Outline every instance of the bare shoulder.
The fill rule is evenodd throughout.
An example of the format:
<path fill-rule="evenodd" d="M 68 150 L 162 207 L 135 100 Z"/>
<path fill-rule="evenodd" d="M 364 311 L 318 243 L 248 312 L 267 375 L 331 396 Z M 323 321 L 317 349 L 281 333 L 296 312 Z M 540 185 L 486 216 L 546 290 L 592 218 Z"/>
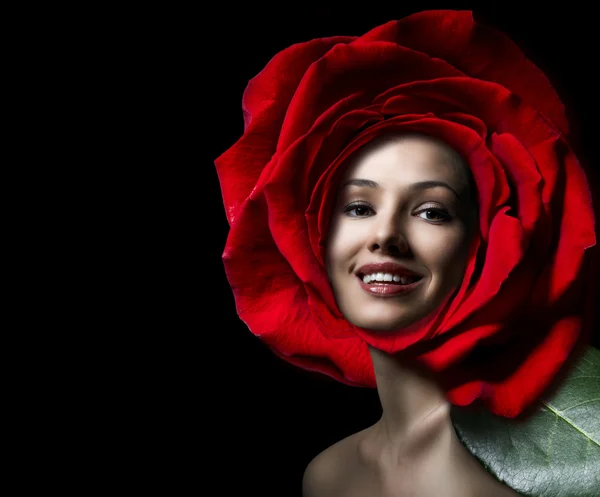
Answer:
<path fill-rule="evenodd" d="M 347 480 L 348 472 L 353 470 L 357 465 L 356 450 L 359 437 L 362 432 L 359 432 L 343 439 L 324 450 L 312 459 L 305 469 L 302 482 L 302 491 L 303 497 L 332 497 L 338 495 L 341 491 L 341 484 Z"/>
<path fill-rule="evenodd" d="M 304 472 L 302 482 L 302 493 L 303 497 L 326 497 L 329 495 L 333 495 L 336 489 L 338 479 L 336 476 L 340 471 L 338 458 L 335 456 L 331 446 L 313 458 L 307 466 Z"/>

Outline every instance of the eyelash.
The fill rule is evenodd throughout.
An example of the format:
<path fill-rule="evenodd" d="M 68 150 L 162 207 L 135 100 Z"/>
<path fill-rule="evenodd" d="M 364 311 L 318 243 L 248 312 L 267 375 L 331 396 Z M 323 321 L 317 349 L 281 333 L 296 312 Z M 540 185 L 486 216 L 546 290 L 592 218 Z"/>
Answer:
<path fill-rule="evenodd" d="M 443 218 L 439 220 L 434 220 L 421 218 L 431 223 L 437 224 L 441 224 L 449 221 L 452 219 L 448 212 L 442 209 L 436 208 L 428 208 L 419 210 L 417 214 L 424 212 L 434 212 Z M 354 202 L 347 205 L 344 209 L 344 213 L 348 214 L 358 208 L 362 207 L 370 209 L 372 211 L 374 211 L 373 206 L 366 202 Z M 359 218 L 366 216 L 355 215 L 351 215 L 348 217 Z"/>

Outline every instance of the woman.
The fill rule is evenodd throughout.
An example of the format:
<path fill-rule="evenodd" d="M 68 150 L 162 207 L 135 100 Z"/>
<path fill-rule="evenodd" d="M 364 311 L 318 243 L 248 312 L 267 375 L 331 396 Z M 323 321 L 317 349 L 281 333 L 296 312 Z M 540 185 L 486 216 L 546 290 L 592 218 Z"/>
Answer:
<path fill-rule="evenodd" d="M 318 456 L 308 467 L 304 478 L 306 495 L 415 493 L 437 495 L 442 481 L 447 495 L 508 494 L 512 492 L 485 473 L 459 444 L 449 421 L 448 407 L 481 401 L 493 414 L 515 418 L 538 399 L 569 358 L 587 338 L 582 322 L 586 251 L 595 244 L 594 219 L 586 177 L 567 143 L 568 127 L 562 104 L 547 79 L 510 41 L 491 28 L 476 24 L 468 12 L 430 11 L 379 26 L 363 36 L 319 39 L 285 49 L 249 84 L 244 95 L 245 127 L 244 136 L 216 161 L 231 230 L 223 257 L 240 318 L 280 357 L 307 370 L 318 371 L 350 385 L 377 386 L 384 410 L 382 421 Z M 329 462 L 344 461 L 342 472 Z M 343 486 L 349 474 L 354 479 L 350 488 Z M 362 266 L 389 262 L 392 266 Z"/>
<path fill-rule="evenodd" d="M 457 153 L 442 142 L 420 135 L 382 136 L 368 144 L 351 162 L 342 183 L 327 243 L 327 269 L 338 305 L 348 320 L 357 326 L 382 332 L 405 328 L 426 317 L 459 287 L 465 269 L 469 245 L 476 227 L 477 211 L 468 167 Z M 304 496 L 349 495 L 440 495 L 451 496 L 488 495 L 518 495 L 494 479 L 479 465 L 458 440 L 452 426 L 449 404 L 437 382 L 407 356 L 402 359 L 369 346 L 383 412 L 381 419 L 374 425 L 330 447 L 311 462 L 305 472 L 303 484 Z"/>

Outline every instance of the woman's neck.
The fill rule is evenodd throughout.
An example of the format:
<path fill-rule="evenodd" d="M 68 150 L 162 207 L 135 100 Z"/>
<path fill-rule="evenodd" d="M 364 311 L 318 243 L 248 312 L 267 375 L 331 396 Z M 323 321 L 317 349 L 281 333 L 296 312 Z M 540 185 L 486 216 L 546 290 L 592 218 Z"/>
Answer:
<path fill-rule="evenodd" d="M 378 425 L 380 442 L 396 452 L 400 451 L 410 453 L 420 452 L 441 439 L 446 438 L 452 427 L 450 419 L 450 406 L 443 391 L 429 373 L 415 362 L 369 347 L 375 373 L 378 393 L 382 407 L 383 413 Z"/>
<path fill-rule="evenodd" d="M 430 373 L 413 360 L 398 355 L 394 356 L 369 347 L 373 363 L 379 396 L 383 410 L 381 419 L 373 426 L 363 432 L 358 451 L 362 461 L 377 473 L 381 485 L 391 489 L 399 495 L 426 495 L 510 497 L 519 495 L 492 477 L 461 444 L 454 430 L 450 415 L 450 405 L 443 391 Z"/>

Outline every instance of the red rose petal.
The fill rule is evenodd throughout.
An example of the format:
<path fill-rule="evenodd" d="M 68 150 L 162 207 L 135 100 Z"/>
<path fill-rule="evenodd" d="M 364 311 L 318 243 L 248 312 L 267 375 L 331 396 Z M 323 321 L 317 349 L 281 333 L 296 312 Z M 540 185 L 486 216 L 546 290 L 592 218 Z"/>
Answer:
<path fill-rule="evenodd" d="M 374 42 L 369 44 L 353 45 L 338 44 L 308 69 L 297 90 L 289 107 L 282 127 L 277 150 L 281 151 L 289 146 L 300 136 L 304 135 L 319 116 L 336 102 L 348 96 L 361 92 L 365 92 L 373 97 L 389 88 L 418 78 L 420 80 L 428 80 L 448 76 L 457 76 L 462 74 L 444 61 L 433 59 L 424 54 L 391 44 Z"/>
<path fill-rule="evenodd" d="M 295 45 L 277 54 L 257 76 L 250 81 L 244 93 L 242 104 L 244 113 L 245 131 L 242 137 L 231 147 L 214 161 L 220 181 L 228 222 L 231 224 L 239 206 L 253 189 L 263 168 L 275 151 L 279 129 L 285 115 L 286 108 L 294 93 L 296 87 L 310 64 L 322 56 L 338 43 L 347 43 L 355 38 L 349 37 L 335 37 L 314 40 Z"/>
<path fill-rule="evenodd" d="M 416 50 L 448 62 L 462 72 L 478 79 L 498 83 L 523 98 L 554 123 L 563 134 L 568 134 L 568 126 L 564 106 L 548 79 L 541 70 L 528 59 L 517 45 L 504 34 L 492 27 L 475 22 L 471 11 L 436 10 L 417 13 L 406 17 L 398 21 L 392 21 L 377 27 L 355 40 L 353 44 L 368 43 L 375 41 L 387 41 Z"/>

